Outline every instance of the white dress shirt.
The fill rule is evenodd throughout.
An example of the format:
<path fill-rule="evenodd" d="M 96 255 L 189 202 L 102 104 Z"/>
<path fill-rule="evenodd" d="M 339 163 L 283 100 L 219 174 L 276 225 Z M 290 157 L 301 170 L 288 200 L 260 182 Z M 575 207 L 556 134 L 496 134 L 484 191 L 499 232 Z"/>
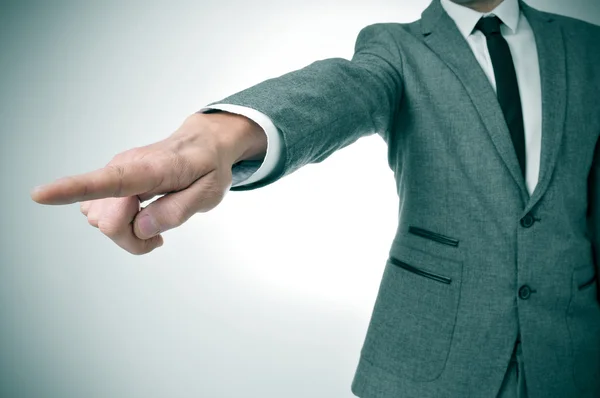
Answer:
<path fill-rule="evenodd" d="M 536 44 L 534 34 L 528 21 L 520 10 L 518 0 L 505 0 L 492 11 L 488 13 L 481 13 L 448 0 L 441 0 L 441 4 L 447 13 L 454 21 L 471 48 L 475 57 L 484 71 L 495 91 L 496 85 L 493 66 L 487 47 L 487 40 L 481 31 L 473 31 L 479 19 L 485 16 L 494 15 L 502 20 L 501 33 L 506 40 L 511 51 L 516 72 L 523 112 L 526 150 L 526 186 L 531 196 L 538 181 L 541 151 L 542 100 L 541 95 L 541 82 Z M 266 177 L 272 172 L 281 155 L 281 133 L 274 125 L 268 116 L 251 108 L 227 104 L 217 104 L 207 108 L 203 108 L 200 113 L 210 109 L 218 109 L 242 115 L 252 119 L 264 129 L 268 142 L 266 156 L 259 166 L 250 162 L 246 167 L 233 167 L 234 180 L 232 186 L 246 185 Z"/>

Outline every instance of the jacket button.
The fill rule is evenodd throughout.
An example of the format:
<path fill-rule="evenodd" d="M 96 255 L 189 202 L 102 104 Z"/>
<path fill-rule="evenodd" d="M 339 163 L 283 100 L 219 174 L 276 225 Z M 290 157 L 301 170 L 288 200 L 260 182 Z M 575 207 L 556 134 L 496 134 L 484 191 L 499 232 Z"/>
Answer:
<path fill-rule="evenodd" d="M 525 228 L 530 228 L 535 222 L 535 220 L 533 216 L 529 213 L 527 213 L 520 221 L 521 226 L 522 226 Z"/>
<path fill-rule="evenodd" d="M 520 299 L 525 300 L 529 299 L 531 295 L 532 292 L 531 289 L 528 285 L 523 285 L 519 290 L 518 294 Z"/>

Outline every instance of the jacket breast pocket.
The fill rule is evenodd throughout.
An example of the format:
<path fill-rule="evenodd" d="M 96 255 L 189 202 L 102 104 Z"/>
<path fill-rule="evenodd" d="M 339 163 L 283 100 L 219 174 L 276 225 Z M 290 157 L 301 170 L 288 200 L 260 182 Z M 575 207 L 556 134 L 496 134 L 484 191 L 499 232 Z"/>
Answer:
<path fill-rule="evenodd" d="M 449 353 L 454 332 L 458 310 L 462 276 L 462 262 L 437 256 L 394 242 L 386 263 L 365 341 L 361 354 L 372 363 L 396 375 L 418 381 L 431 381 L 437 379 L 443 372 Z"/>
<path fill-rule="evenodd" d="M 574 270 L 572 282 L 572 295 L 568 312 L 568 321 L 573 359 L 573 376 L 576 384 L 583 392 L 595 388 L 596 393 L 600 393 L 600 305 L 597 294 L 598 280 L 594 267 L 587 266 L 583 268 Z"/>

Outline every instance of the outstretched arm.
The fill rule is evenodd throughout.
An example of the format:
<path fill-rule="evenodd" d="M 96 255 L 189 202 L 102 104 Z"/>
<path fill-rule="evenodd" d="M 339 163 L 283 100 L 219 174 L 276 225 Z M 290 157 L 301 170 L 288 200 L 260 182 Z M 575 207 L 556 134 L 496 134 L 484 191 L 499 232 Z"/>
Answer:
<path fill-rule="evenodd" d="M 388 24 L 373 24 L 362 29 L 358 35 L 352 60 L 333 58 L 317 61 L 304 68 L 261 83 L 214 103 L 228 103 L 256 109 L 269 117 L 282 135 L 282 158 L 278 167 L 268 178 L 250 184 L 232 188 L 232 190 L 246 190 L 258 188 L 274 182 L 307 164 L 320 162 L 338 150 L 369 134 L 378 133 L 385 137 L 391 129 L 402 97 L 403 85 L 401 77 L 402 71 L 402 60 L 398 44 L 389 29 Z"/>
<path fill-rule="evenodd" d="M 402 91 L 400 49 L 383 23 L 363 28 L 358 36 L 352 60 L 335 58 L 318 61 L 302 69 L 264 82 L 218 102 L 251 107 L 267 115 L 282 133 L 283 148 L 281 166 L 267 178 L 248 185 L 232 188 L 232 165 L 241 161 L 264 158 L 267 145 L 265 133 L 258 124 L 243 116 L 225 112 L 192 115 L 169 137 L 157 143 L 119 153 L 104 168 L 85 174 L 66 177 L 32 191 L 32 199 L 40 204 L 61 205 L 81 202 L 81 210 L 90 223 L 124 249 L 134 254 L 145 254 L 162 245 L 162 232 L 179 226 L 196 213 L 209 211 L 220 203 L 228 190 L 247 190 L 266 185 L 309 163 L 320 162 L 337 150 L 348 145 L 364 135 L 375 133 L 387 134 L 391 129 Z M 166 194 L 141 210 L 140 203 L 161 194 Z"/>

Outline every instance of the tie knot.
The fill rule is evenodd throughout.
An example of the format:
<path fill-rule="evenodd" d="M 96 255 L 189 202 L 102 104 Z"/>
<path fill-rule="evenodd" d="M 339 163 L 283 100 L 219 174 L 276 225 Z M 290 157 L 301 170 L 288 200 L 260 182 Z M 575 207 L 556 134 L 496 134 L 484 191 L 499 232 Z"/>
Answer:
<path fill-rule="evenodd" d="M 486 17 L 480 19 L 477 24 L 475 28 L 480 31 L 488 38 L 491 36 L 501 33 L 500 27 L 502 22 L 497 16 L 492 16 Z"/>

